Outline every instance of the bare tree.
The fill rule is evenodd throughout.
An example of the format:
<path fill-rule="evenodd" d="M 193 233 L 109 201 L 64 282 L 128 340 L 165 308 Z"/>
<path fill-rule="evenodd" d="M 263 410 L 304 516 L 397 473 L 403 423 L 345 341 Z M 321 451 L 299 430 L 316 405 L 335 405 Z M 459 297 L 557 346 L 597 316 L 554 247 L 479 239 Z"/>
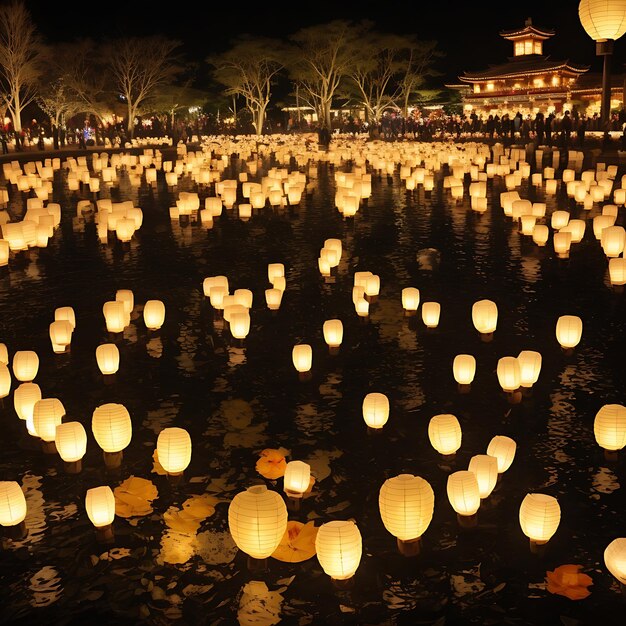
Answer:
<path fill-rule="evenodd" d="M 180 43 L 160 36 L 153 36 L 144 38 L 129 38 L 118 40 L 112 43 L 110 58 L 110 67 L 117 87 L 127 106 L 127 126 L 128 134 L 132 137 L 134 129 L 134 119 L 140 112 L 141 108 L 154 94 L 158 87 L 171 81 L 178 72 L 179 68 L 173 56 L 174 50 L 179 47 Z"/>
<path fill-rule="evenodd" d="M 43 112 L 47 114 L 50 119 L 51 124 L 57 127 L 65 123 L 65 120 L 81 111 L 81 103 L 77 100 L 75 95 L 63 78 L 49 82 L 46 88 L 42 89 L 37 99 L 39 105 Z"/>
<path fill-rule="evenodd" d="M 409 46 L 405 48 L 402 74 L 399 80 L 400 89 L 399 98 L 404 116 L 408 116 L 408 110 L 411 99 L 420 93 L 420 89 L 428 76 L 432 77 L 440 75 L 433 67 L 434 62 L 444 55 L 436 49 L 436 42 L 432 41 L 419 41 L 413 40 Z"/>
<path fill-rule="evenodd" d="M 36 96 L 37 84 L 40 74 L 40 64 L 43 54 L 43 49 L 30 15 L 22 2 L 16 1 L 0 7 L 0 79 L 2 91 L 1 95 L 3 103 L 11 117 L 15 131 L 22 131 L 21 113 L 27 105 L 31 103 Z"/>
<path fill-rule="evenodd" d="M 234 43 L 230 49 L 222 54 L 211 57 L 206 61 L 214 67 L 214 76 L 216 80 L 227 87 L 225 95 L 242 96 L 252 117 L 252 122 L 257 135 L 262 135 L 266 115 L 266 111 L 270 101 L 272 83 L 275 77 L 284 68 L 282 46 L 279 42 L 266 38 L 251 38 L 244 36 Z"/>
<path fill-rule="evenodd" d="M 321 127 L 331 130 L 331 108 L 333 99 L 342 79 L 349 74 L 354 65 L 355 56 L 364 44 L 362 38 L 369 26 L 354 24 L 344 20 L 336 20 L 329 23 L 305 28 L 300 30 L 291 37 L 294 47 L 287 59 L 291 76 L 297 82 L 302 99 L 317 112 Z"/>

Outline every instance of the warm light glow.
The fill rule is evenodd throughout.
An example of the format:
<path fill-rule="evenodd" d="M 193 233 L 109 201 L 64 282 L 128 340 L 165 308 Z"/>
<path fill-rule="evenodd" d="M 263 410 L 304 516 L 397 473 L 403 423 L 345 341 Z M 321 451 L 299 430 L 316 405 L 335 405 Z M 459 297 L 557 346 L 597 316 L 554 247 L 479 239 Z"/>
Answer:
<path fill-rule="evenodd" d="M 615 40 L 620 38 L 626 31 L 626 0 L 581 0 L 578 9 L 580 21 L 587 34 L 595 41 Z"/>
<path fill-rule="evenodd" d="M 428 429 L 429 438 L 432 446 L 442 455 L 450 455 L 455 453 L 461 447 L 462 433 L 460 423 L 454 415 L 450 414 L 440 414 L 431 418 Z"/>
<path fill-rule="evenodd" d="M 157 453 L 159 462 L 168 474 L 179 474 L 183 472 L 189 464 L 191 459 L 192 443 L 189 433 L 184 429 L 176 427 L 162 429 L 157 439 Z"/>
<path fill-rule="evenodd" d="M 353 521 L 341 521 L 337 520 L 322 524 L 318 531 L 315 542 L 317 557 L 325 573 L 335 580 L 347 580 L 354 575 L 360 563 L 362 552 L 362 538 L 357 526 Z"/>
<path fill-rule="evenodd" d="M 481 300 L 474 303 L 472 309 L 472 319 L 474 326 L 479 333 L 484 334 L 489 334 L 495 331 L 497 326 L 498 312 L 497 306 L 494 301 L 486 300 Z"/>
<path fill-rule="evenodd" d="M 39 359 L 37 354 L 33 351 L 16 351 L 14 354 L 12 365 L 14 377 L 21 382 L 32 382 L 38 373 L 39 363 Z"/>
<path fill-rule="evenodd" d="M 120 357 L 119 350 L 116 345 L 112 343 L 102 344 L 96 348 L 96 358 L 99 369 L 105 375 L 111 375 L 116 373 L 119 369 Z"/>
<path fill-rule="evenodd" d="M 487 449 L 487 454 L 496 458 L 498 465 L 498 473 L 503 473 L 507 471 L 511 465 L 514 459 L 516 451 L 516 442 L 512 439 L 506 436 L 500 435 L 496 435 L 491 440 Z"/>
<path fill-rule="evenodd" d="M 498 460 L 494 457 L 487 454 L 475 455 L 470 459 L 468 470 L 476 475 L 479 491 L 480 498 L 483 499 L 488 497 L 496 486 L 498 474 Z"/>
<path fill-rule="evenodd" d="M 338 347 L 341 345 L 343 337 L 343 325 L 340 319 L 333 319 L 331 320 L 326 320 L 323 325 L 323 333 L 325 341 L 329 347 Z"/>
<path fill-rule="evenodd" d="M 88 516 L 93 525 L 97 528 L 105 527 L 113 523 L 115 515 L 115 500 L 113 492 L 109 486 L 101 486 L 87 490 L 85 504 Z"/>
<path fill-rule="evenodd" d="M 19 484 L 14 481 L 0 481 L 0 526 L 16 526 L 26 519 L 27 507 L 24 494 Z"/>
<path fill-rule="evenodd" d="M 387 423 L 389 416 L 389 401 L 386 395 L 379 393 L 369 393 L 364 398 L 362 406 L 363 418 L 368 427 L 375 429 L 380 429 Z"/>
<path fill-rule="evenodd" d="M 539 352 L 526 350 L 528 351 L 521 351 L 517 358 L 520 370 L 520 386 L 529 388 L 537 382 L 541 370 L 542 362 L 542 357 Z"/>
<path fill-rule="evenodd" d="M 554 535 L 560 523 L 561 511 L 557 499 L 551 496 L 536 493 L 526 494 L 526 496 L 521 504 L 519 514 L 520 523 L 523 533 L 532 540 L 538 543 L 545 543 Z"/>
<path fill-rule="evenodd" d="M 312 364 L 312 347 L 307 344 L 299 344 L 294 346 L 292 353 L 292 358 L 295 369 L 300 373 L 304 373 L 310 371 Z"/>
<path fill-rule="evenodd" d="M 65 409 L 61 401 L 55 398 L 45 398 L 36 402 L 33 408 L 33 424 L 36 435 L 46 442 L 51 442 L 55 440 L 56 432 L 56 427 L 61 424 L 63 416 L 65 415 Z"/>
<path fill-rule="evenodd" d="M 438 326 L 440 318 L 441 306 L 438 302 L 424 302 L 422 305 L 422 318 L 425 325 L 429 328 L 434 328 Z"/>
<path fill-rule="evenodd" d="M 157 330 L 163 325 L 165 318 L 165 306 L 163 302 L 159 300 L 148 300 L 145 304 L 143 314 L 146 327 L 151 330 Z"/>
<path fill-rule="evenodd" d="M 594 419 L 594 432 L 595 438 L 599 446 L 606 450 L 615 451 L 623 449 L 626 445 L 626 407 L 618 404 L 608 404 L 601 407 Z"/>
<path fill-rule="evenodd" d="M 606 566 L 609 571 L 622 585 L 626 585 L 626 538 L 617 538 L 608 545 L 604 552 L 604 561 Z"/>
<path fill-rule="evenodd" d="M 566 349 L 576 347 L 582 338 L 583 323 L 581 317 L 569 315 L 565 315 L 558 318 L 556 328 L 556 336 L 558 341 L 562 347 Z"/>
<path fill-rule="evenodd" d="M 265 485 L 257 485 L 235 495 L 228 508 L 228 520 L 230 532 L 238 548 L 255 559 L 264 559 L 270 556 L 278 546 L 287 528 L 288 513 L 282 497 L 274 491 L 268 490 Z"/>
<path fill-rule="evenodd" d="M 87 442 L 87 437 L 86 432 L 83 426 L 80 422 L 69 422 L 60 424 L 56 427 L 55 440 L 56 448 L 62 460 L 68 463 L 72 463 L 82 459 L 86 452 Z"/>
<path fill-rule="evenodd" d="M 408 474 L 402 474 L 386 480 L 380 488 L 379 497 L 379 509 L 383 523 L 388 532 L 402 541 L 409 541 L 419 538 L 424 534 L 432 520 L 434 508 L 434 493 L 430 484 L 421 477 Z"/>
<path fill-rule="evenodd" d="M 301 497 L 307 490 L 309 486 L 311 476 L 310 465 L 304 462 L 296 460 L 287 463 L 284 476 L 284 490 L 290 497 Z"/>
<path fill-rule="evenodd" d="M 420 294 L 419 289 L 412 287 L 407 287 L 402 290 L 402 304 L 403 308 L 407 311 L 416 311 L 418 308 L 420 300 Z"/>
<path fill-rule="evenodd" d="M 520 370 L 520 366 L 517 358 L 508 356 L 499 359 L 497 366 L 497 375 L 499 383 L 505 392 L 515 392 L 520 386 L 521 381 Z"/>
<path fill-rule="evenodd" d="M 472 355 L 466 354 L 460 354 L 455 357 L 453 363 L 453 373 L 455 380 L 458 384 L 465 385 L 471 384 L 474 379 L 476 370 L 476 359 Z"/>
<path fill-rule="evenodd" d="M 123 405 L 115 403 L 107 403 L 96 408 L 92 417 L 92 430 L 97 443 L 106 453 L 115 453 L 121 451 L 129 445 L 132 437 L 132 424 L 130 415 Z"/>
<path fill-rule="evenodd" d="M 478 482 L 475 473 L 468 470 L 466 471 L 458 471 L 449 475 L 447 483 L 447 494 L 451 505 L 457 514 L 464 516 L 471 516 L 475 514 L 480 507 L 480 496 Z"/>

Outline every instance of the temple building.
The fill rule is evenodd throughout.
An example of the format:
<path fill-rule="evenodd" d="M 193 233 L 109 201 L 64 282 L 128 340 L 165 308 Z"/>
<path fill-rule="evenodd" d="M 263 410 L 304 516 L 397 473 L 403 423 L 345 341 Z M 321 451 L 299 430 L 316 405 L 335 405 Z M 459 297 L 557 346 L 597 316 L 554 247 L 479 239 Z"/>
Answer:
<path fill-rule="evenodd" d="M 529 17 L 522 28 L 500 32 L 501 36 L 513 43 L 513 56 L 505 63 L 494 65 L 481 71 L 466 72 L 459 78 L 463 84 L 447 86 L 459 90 L 462 94 L 465 113 L 501 115 L 505 113 L 514 114 L 519 110 L 523 115 L 538 113 L 559 113 L 567 109 L 591 116 L 600 113 L 602 74 L 588 73 L 589 67 L 564 60 L 556 60 L 544 54 L 544 43 L 554 35 L 556 31 L 535 26 Z M 625 82 L 623 73 L 612 76 L 611 111 L 618 111 L 623 108 Z"/>

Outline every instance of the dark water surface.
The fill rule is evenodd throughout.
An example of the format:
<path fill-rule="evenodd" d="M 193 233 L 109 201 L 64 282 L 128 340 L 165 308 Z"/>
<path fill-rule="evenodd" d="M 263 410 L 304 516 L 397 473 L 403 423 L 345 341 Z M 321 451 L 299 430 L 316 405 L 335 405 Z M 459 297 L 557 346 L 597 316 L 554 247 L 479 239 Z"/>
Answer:
<path fill-rule="evenodd" d="M 56 173 L 54 200 L 63 206 L 62 222 L 47 248 L 16 256 L 0 278 L 0 338 L 12 353 L 32 348 L 40 355 L 39 383 L 44 397 L 59 397 L 70 419 L 82 422 L 89 436 L 82 474 L 67 475 L 58 456 L 44 455 L 13 410 L 12 394 L 3 401 L 0 479 L 20 481 L 27 495 L 29 537 L 16 543 L 3 538 L 0 556 L 0 612 L 2 623 L 79 624 L 89 619 L 114 624 L 294 624 L 594 624 L 623 624 L 626 601 L 603 563 L 603 550 L 614 538 L 626 536 L 625 462 L 607 463 L 593 436 L 593 417 L 604 403 L 626 404 L 626 299 L 607 282 L 607 261 L 590 225 L 600 206 L 586 213 L 563 193 L 547 199 L 549 213 L 559 207 L 588 220 L 585 236 L 565 261 L 533 244 L 499 208 L 504 179 L 488 180 L 489 211 L 482 215 L 470 211 L 469 196 L 457 204 L 442 183 L 448 167 L 438 173 L 434 192 L 406 192 L 398 174 L 372 173 L 372 194 L 353 219 L 344 219 L 335 207 L 335 170 L 351 171 L 352 163 L 322 163 L 298 207 L 264 208 L 245 223 L 226 209 L 210 231 L 195 223 L 169 219 L 179 190 L 199 190 L 202 199 L 213 191 L 185 177 L 174 191 L 159 177 L 157 186 L 132 187 L 124 171 L 118 184 L 97 196 L 131 200 L 144 211 L 143 225 L 129 245 L 99 243 L 92 215 L 76 216 L 76 202 L 93 194 L 68 192 L 64 171 Z M 261 449 L 282 447 L 290 451 L 287 459 L 308 461 L 318 482 L 291 519 L 325 521 L 354 518 L 363 537 L 363 556 L 351 590 L 336 590 L 315 557 L 297 565 L 270 559 L 270 570 L 257 585 L 228 534 L 227 504 L 237 492 L 264 479 L 254 469 Z M 378 512 L 378 490 L 386 478 L 408 472 L 428 479 L 435 493 L 435 513 L 417 559 L 401 557 Z M 448 473 L 463 468 L 499 433 L 517 440 L 516 458 L 480 511 L 476 530 L 462 531 L 445 493 Z M 86 489 L 107 484 L 113 488 L 132 475 L 152 480 L 159 492 L 150 516 L 114 520 L 115 544 L 109 549 L 98 544 L 83 505 Z M 107 402 L 122 402 L 132 415 L 133 435 L 118 476 L 107 473 L 90 427 L 93 409 Z M 231 290 L 249 287 L 254 293 L 250 334 L 239 347 L 201 292 L 205 276 L 228 275 Z M 136 304 L 130 328 L 114 339 L 121 353 L 120 369 L 113 384 L 105 384 L 95 362 L 95 347 L 109 341 L 101 307 L 119 289 L 132 289 Z M 519 504 L 529 491 L 557 496 L 562 512 L 561 524 L 542 558 L 531 554 L 518 519 Z M 515 406 L 506 402 L 495 373 L 498 359 L 525 349 L 541 351 L 544 367 L 531 395 Z M 193 441 L 192 461 L 179 487 L 151 470 L 157 434 L 167 425 L 188 429 Z M 170 531 L 163 514 L 198 493 L 216 496 L 215 512 L 190 536 Z M 577 602 L 546 591 L 546 570 L 577 563 L 594 579 L 589 598 Z M 426 430 L 431 416 L 441 413 L 455 413 L 463 429 L 463 445 L 450 465 L 431 447 Z M 381 291 L 365 324 L 357 317 L 351 300 L 354 271 L 369 270 L 381 277 Z M 47 328 L 59 306 L 73 306 L 78 320 L 69 355 L 53 354 Z M 420 289 L 422 301 L 441 302 L 440 327 L 428 332 L 419 317 L 404 317 L 400 291 L 409 285 Z M 379 436 L 368 435 L 360 409 L 368 392 L 384 392 L 391 401 L 390 419 Z M 482 343 L 471 322 L 472 303 L 488 297 L 499 305 L 498 327 L 492 343 Z M 564 355 L 554 335 L 558 316 L 579 314 L 584 324 L 582 341 L 571 356 Z M 267 263 L 285 263 L 287 288 L 277 314 L 266 309 Z M 345 255 L 330 281 L 321 278 L 316 261 L 326 238 L 341 238 Z M 451 363 L 458 353 L 474 354 L 478 370 L 470 394 L 458 394 Z M 296 342 L 313 346 L 313 379 L 300 383 L 290 357 Z M 140 311 L 148 299 L 163 299 L 167 317 L 161 333 L 148 333 Z M 324 320 L 337 317 L 344 322 L 344 339 L 339 355 L 330 357 L 321 332 Z M 10 186 L 10 212 L 17 217 L 24 211 L 25 196 Z M 438 267 L 418 263 L 418 251 L 429 248 L 440 251 Z M 543 193 L 524 181 L 519 195 L 543 201 Z M 223 178 L 236 178 L 243 162 L 233 157 Z M 278 164 L 267 154 L 254 181 Z M 282 478 L 265 483 L 282 494 Z"/>

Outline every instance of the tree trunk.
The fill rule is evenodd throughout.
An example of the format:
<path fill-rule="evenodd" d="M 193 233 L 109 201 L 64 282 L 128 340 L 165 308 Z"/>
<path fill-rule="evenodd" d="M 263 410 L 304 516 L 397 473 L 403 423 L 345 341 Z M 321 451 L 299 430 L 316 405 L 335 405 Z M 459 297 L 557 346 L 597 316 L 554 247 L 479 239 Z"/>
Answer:
<path fill-rule="evenodd" d="M 14 90 L 13 97 L 13 103 L 12 114 L 13 124 L 15 132 L 22 132 L 21 115 L 21 111 L 22 109 L 20 96 L 19 89 Z"/>
<path fill-rule="evenodd" d="M 130 139 L 132 139 L 134 135 L 134 108 L 128 100 L 128 110 L 127 131 Z"/>
<path fill-rule="evenodd" d="M 255 124 L 257 137 L 258 136 L 263 134 L 263 130 L 265 118 L 265 107 L 260 107 L 257 112 L 257 120 Z"/>
<path fill-rule="evenodd" d="M 332 131 L 331 124 L 331 103 L 328 101 L 323 103 L 323 108 L 324 118 L 323 123 L 330 133 L 331 129 Z"/>

